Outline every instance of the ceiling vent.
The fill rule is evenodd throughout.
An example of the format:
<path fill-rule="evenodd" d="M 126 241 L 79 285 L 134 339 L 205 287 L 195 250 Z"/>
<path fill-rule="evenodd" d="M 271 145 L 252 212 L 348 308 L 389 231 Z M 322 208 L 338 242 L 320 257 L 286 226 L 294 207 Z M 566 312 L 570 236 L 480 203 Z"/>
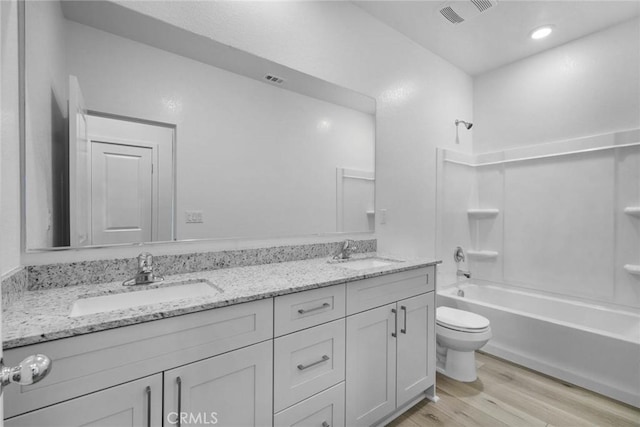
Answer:
<path fill-rule="evenodd" d="M 268 74 L 263 77 L 268 81 L 279 85 L 283 84 L 284 80 L 284 79 L 281 78 L 274 75 Z"/>
<path fill-rule="evenodd" d="M 453 24 L 459 24 L 469 20 L 497 6 L 497 0 L 466 0 L 464 1 L 449 1 L 441 5 L 438 10 L 441 15 L 449 22 Z"/>

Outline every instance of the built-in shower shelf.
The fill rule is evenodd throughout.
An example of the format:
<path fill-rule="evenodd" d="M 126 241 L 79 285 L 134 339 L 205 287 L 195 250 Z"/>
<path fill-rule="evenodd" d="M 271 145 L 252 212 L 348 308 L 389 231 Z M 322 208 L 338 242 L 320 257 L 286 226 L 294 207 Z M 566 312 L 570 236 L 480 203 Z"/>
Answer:
<path fill-rule="evenodd" d="M 495 209 L 487 208 L 485 209 L 468 209 L 467 213 L 470 218 L 477 219 L 488 218 L 492 218 L 497 216 L 499 212 L 499 209 Z"/>
<path fill-rule="evenodd" d="M 636 265 L 629 264 L 625 265 L 624 264 L 624 269 L 629 273 L 635 275 L 640 275 L 640 265 Z"/>
<path fill-rule="evenodd" d="M 368 215 L 375 215 L 375 211 L 373 210 L 367 210 L 366 213 Z"/>
<path fill-rule="evenodd" d="M 632 216 L 640 217 L 640 207 L 626 207 L 624 210 L 625 213 Z"/>
<path fill-rule="evenodd" d="M 495 251 L 483 250 L 478 251 L 474 250 L 469 250 L 468 249 L 467 254 L 470 258 L 479 259 L 496 259 L 498 256 L 498 252 Z"/>

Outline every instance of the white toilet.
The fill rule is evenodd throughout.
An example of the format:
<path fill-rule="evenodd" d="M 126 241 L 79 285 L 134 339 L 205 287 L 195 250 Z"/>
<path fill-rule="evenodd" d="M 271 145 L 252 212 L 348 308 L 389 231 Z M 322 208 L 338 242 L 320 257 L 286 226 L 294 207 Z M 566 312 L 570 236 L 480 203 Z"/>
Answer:
<path fill-rule="evenodd" d="M 474 313 L 448 307 L 438 307 L 436 311 L 437 371 L 453 379 L 464 382 L 472 382 L 477 379 L 475 359 L 475 351 L 484 346 L 492 336 L 489 320 L 482 316 Z"/>

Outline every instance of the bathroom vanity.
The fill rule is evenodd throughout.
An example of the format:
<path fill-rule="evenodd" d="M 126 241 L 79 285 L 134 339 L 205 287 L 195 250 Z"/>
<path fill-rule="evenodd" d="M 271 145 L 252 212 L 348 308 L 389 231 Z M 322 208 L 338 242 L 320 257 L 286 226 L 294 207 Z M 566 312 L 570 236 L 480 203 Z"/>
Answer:
<path fill-rule="evenodd" d="M 5 311 L 5 363 L 14 365 L 29 354 L 42 353 L 54 360 L 50 375 L 35 385 L 8 388 L 5 392 L 5 426 L 100 425 L 137 426 L 199 425 L 288 426 L 298 425 L 351 426 L 384 424 L 424 397 L 434 395 L 435 367 L 435 261 L 374 263 L 358 260 L 332 264 L 323 258 L 169 276 L 159 287 L 186 286 L 196 280 L 210 284 L 217 291 L 207 295 L 72 317 L 68 315 L 78 299 L 94 298 L 98 288 L 103 296 L 117 295 L 123 291 L 119 283 L 33 291 Z M 148 287 L 125 290 L 135 293 Z M 31 307 L 40 300 L 40 308 Z"/>

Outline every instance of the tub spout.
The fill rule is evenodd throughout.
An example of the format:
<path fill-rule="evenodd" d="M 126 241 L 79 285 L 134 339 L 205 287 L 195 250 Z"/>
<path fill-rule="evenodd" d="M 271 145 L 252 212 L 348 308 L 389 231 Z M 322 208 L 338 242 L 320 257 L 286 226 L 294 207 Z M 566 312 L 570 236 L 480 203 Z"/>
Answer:
<path fill-rule="evenodd" d="M 471 273 L 470 271 L 466 271 L 459 269 L 458 269 L 456 273 L 456 276 L 459 277 L 464 277 L 468 279 L 471 278 Z"/>

